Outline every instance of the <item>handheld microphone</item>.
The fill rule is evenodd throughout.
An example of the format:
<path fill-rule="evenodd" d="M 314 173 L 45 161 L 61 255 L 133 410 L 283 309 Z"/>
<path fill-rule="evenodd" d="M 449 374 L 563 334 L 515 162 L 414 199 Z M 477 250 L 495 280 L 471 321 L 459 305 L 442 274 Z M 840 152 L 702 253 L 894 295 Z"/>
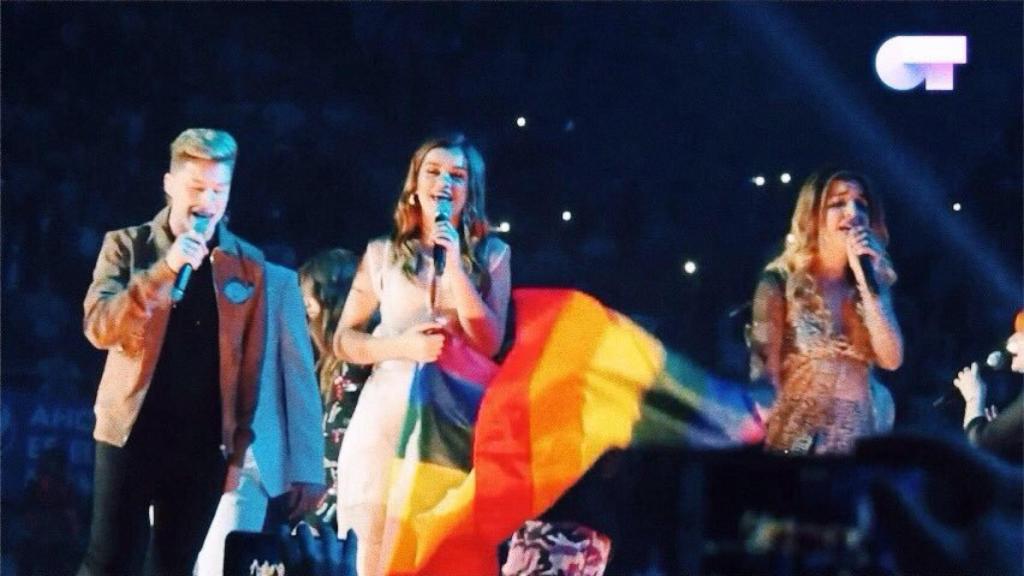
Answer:
<path fill-rule="evenodd" d="M 986 366 L 993 370 L 1002 370 L 1008 367 L 1011 356 L 1002 350 L 997 350 L 990 353 L 987 357 L 985 363 Z"/>
<path fill-rule="evenodd" d="M 1002 350 L 997 350 L 988 354 L 983 366 L 993 371 L 1000 371 L 1005 369 L 1009 366 L 1010 355 Z M 939 407 L 959 397 L 960 393 L 958 389 L 954 387 L 932 403 L 933 407 Z"/>
<path fill-rule="evenodd" d="M 874 267 L 870 256 L 866 254 L 862 254 L 857 257 L 863 273 L 866 286 L 870 293 L 877 296 L 879 293 L 879 287 L 874 272 Z M 853 230 L 847 230 L 848 236 Z"/>
<path fill-rule="evenodd" d="M 873 264 L 870 256 L 863 254 L 858 257 L 865 278 L 865 282 L 870 292 L 876 296 L 879 292 L 879 287 L 874 272 Z"/>
<path fill-rule="evenodd" d="M 435 217 L 435 223 L 449 222 L 451 214 L 451 198 L 443 197 L 437 200 L 437 213 Z M 446 259 L 445 256 L 446 251 L 445 247 L 435 244 L 433 247 L 433 259 L 435 271 L 435 277 L 442 276 L 445 270 Z"/>
<path fill-rule="evenodd" d="M 191 276 L 193 269 L 190 264 L 185 264 L 179 271 L 172 288 L 171 293 L 171 300 L 175 303 L 179 302 L 183 297 Z M 205 235 L 211 218 L 207 215 L 194 215 L 193 229 L 197 234 Z"/>

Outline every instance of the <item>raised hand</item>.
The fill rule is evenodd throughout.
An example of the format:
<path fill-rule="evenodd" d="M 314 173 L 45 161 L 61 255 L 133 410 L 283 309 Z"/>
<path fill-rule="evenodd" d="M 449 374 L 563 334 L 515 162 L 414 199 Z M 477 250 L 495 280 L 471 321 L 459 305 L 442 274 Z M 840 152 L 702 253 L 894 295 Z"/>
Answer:
<path fill-rule="evenodd" d="M 985 397 L 987 396 L 987 386 L 983 379 L 979 376 L 979 367 L 976 361 L 968 367 L 963 368 L 957 375 L 953 382 L 954 386 L 959 390 L 967 403 L 977 403 L 984 404 Z"/>
<path fill-rule="evenodd" d="M 287 526 L 282 528 L 281 538 L 285 543 L 285 562 L 287 574 L 291 576 L 357 576 L 356 561 L 357 539 L 353 531 L 349 530 L 345 539 L 341 540 L 329 525 L 324 524 L 319 527 L 319 536 L 315 535 L 313 529 L 302 521 L 295 529 L 294 536 L 289 537 Z"/>
<path fill-rule="evenodd" d="M 866 285 L 864 272 L 861 265 L 860 256 L 865 255 L 869 256 L 872 262 L 873 272 L 877 277 L 883 270 L 887 256 L 883 245 L 876 235 L 868 228 L 864 226 L 853 226 L 846 237 L 846 250 L 849 264 L 859 285 Z"/>
<path fill-rule="evenodd" d="M 433 228 L 431 238 L 435 246 L 439 246 L 445 248 L 445 270 L 449 270 L 452 265 L 462 267 L 460 252 L 460 236 L 458 231 L 454 225 L 448 220 L 436 222 Z"/>
<path fill-rule="evenodd" d="M 165 257 L 168 266 L 176 273 L 186 264 L 190 265 L 194 270 L 199 268 L 209 252 L 203 235 L 193 230 L 189 230 L 176 238 Z"/>

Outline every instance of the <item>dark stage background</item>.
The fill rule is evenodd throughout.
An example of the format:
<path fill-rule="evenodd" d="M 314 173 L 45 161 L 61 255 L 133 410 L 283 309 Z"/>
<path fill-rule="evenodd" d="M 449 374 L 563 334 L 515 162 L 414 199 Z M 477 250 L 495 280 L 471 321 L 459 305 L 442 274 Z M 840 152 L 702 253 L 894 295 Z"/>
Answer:
<path fill-rule="evenodd" d="M 1022 300 L 1022 7 L 1021 3 L 665 4 L 4 3 L 0 10 L 2 115 L 2 321 L 4 573 L 25 483 L 48 445 L 66 452 L 77 489 L 87 497 L 91 473 L 90 406 L 104 357 L 81 336 L 81 305 L 104 231 L 148 220 L 161 206 L 169 143 L 184 127 L 205 126 L 229 129 L 241 144 L 230 207 L 231 227 L 266 250 L 271 259 L 294 266 L 321 249 L 338 246 L 361 252 L 368 238 L 385 233 L 410 155 L 421 140 L 442 128 L 460 128 L 479 141 L 489 169 L 488 211 L 494 224 L 508 221 L 515 285 L 573 286 L 631 314 L 670 345 L 724 376 L 743 380 L 747 370 L 741 330 L 760 269 L 780 247 L 800 182 L 816 167 L 832 160 L 867 172 L 886 199 L 898 282 L 895 295 L 908 350 L 903 368 L 881 377 L 895 393 L 899 427 L 956 429 L 959 414 L 932 410 L 931 400 L 947 389 L 956 371 L 1005 339 Z M 891 91 L 874 74 L 874 54 L 883 41 L 898 34 L 967 35 L 968 64 L 955 67 L 955 91 Z M 687 259 L 697 263 L 696 274 L 683 272 Z"/>

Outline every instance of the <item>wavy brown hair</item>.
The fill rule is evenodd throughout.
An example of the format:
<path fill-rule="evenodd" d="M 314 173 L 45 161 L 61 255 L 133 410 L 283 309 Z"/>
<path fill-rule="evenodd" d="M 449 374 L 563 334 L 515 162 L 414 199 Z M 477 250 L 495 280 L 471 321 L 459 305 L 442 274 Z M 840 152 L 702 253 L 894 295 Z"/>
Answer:
<path fill-rule="evenodd" d="M 791 222 L 790 228 L 782 253 L 770 263 L 766 268 L 784 271 L 788 275 L 801 275 L 808 274 L 818 254 L 819 232 L 824 219 L 827 191 L 833 181 L 855 182 L 861 189 L 868 205 L 869 227 L 878 237 L 884 246 L 888 246 L 889 236 L 881 198 L 875 193 L 869 179 L 862 174 L 848 170 L 830 167 L 818 171 L 809 176 L 800 189 Z M 890 283 L 896 279 L 890 278 Z"/>
<path fill-rule="evenodd" d="M 394 211 L 394 229 L 392 234 L 393 248 L 391 256 L 396 262 L 400 262 L 404 274 L 411 278 L 415 277 L 419 266 L 419 246 L 422 229 L 422 211 L 415 199 L 417 178 L 426 154 L 436 148 L 461 151 L 467 162 L 467 198 L 459 220 L 460 254 L 475 284 L 486 294 L 490 279 L 486 266 L 481 265 L 484 249 L 489 232 L 489 225 L 485 210 L 486 189 L 484 160 L 478 151 L 464 135 L 457 133 L 429 139 L 422 143 L 412 156 L 402 190 Z"/>
<path fill-rule="evenodd" d="M 358 259 L 351 251 L 335 248 L 318 253 L 304 263 L 298 270 L 300 284 L 310 287 L 313 296 L 320 305 L 321 311 L 317 317 L 308 319 L 308 326 L 310 335 L 318 354 L 317 369 L 321 397 L 326 403 L 330 398 L 334 375 L 342 365 L 342 361 L 335 356 L 332 346 L 333 335 L 338 323 L 358 265 Z"/>

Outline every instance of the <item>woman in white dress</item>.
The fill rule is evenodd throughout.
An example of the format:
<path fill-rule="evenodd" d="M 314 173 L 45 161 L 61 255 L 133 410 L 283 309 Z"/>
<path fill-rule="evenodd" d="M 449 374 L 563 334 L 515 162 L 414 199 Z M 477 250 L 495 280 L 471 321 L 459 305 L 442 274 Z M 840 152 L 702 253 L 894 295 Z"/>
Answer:
<path fill-rule="evenodd" d="M 333 340 L 334 353 L 343 361 L 374 365 L 348 429 L 338 460 L 338 506 L 339 534 L 353 528 L 358 538 L 358 573 L 362 576 L 382 575 L 388 563 L 382 545 L 390 472 L 408 403 L 410 388 L 417 364 L 435 361 L 452 339 L 460 339 L 484 356 L 494 357 L 503 343 L 510 292 L 510 248 L 490 233 L 485 211 L 484 162 L 475 148 L 462 135 L 428 140 L 415 151 L 394 214 L 394 229 L 390 237 L 371 240 L 357 272 Z M 378 310 L 381 320 L 371 335 L 365 332 L 366 325 Z M 435 266 L 434 255 L 444 258 L 443 269 Z"/>

